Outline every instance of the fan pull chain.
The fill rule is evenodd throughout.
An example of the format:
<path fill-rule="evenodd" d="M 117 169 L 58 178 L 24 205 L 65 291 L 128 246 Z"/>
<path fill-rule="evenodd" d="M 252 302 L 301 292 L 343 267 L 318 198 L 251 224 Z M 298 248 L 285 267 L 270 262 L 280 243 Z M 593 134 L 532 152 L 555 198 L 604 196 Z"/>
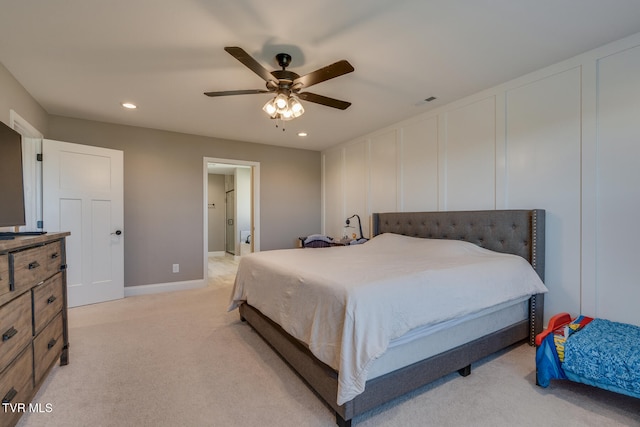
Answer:
<path fill-rule="evenodd" d="M 278 128 L 279 128 L 279 124 L 278 126 L 279 119 L 277 118 L 275 119 L 276 123 L 275 127 Z M 282 128 L 283 133 L 286 130 L 284 126 L 284 122 L 283 121 Z"/>

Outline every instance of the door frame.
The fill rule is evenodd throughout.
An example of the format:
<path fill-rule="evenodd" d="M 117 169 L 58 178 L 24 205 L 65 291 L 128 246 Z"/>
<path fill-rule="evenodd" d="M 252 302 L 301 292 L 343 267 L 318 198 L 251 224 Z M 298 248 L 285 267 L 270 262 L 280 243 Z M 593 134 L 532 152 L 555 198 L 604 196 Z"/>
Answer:
<path fill-rule="evenodd" d="M 23 176 L 25 191 L 25 213 L 26 225 L 20 228 L 20 231 L 29 231 L 42 230 L 42 163 L 37 160 L 37 155 L 42 153 L 42 140 L 44 137 L 42 133 L 12 109 L 10 111 L 9 126 L 21 134 L 22 138 L 23 170 Z"/>
<path fill-rule="evenodd" d="M 225 245 L 224 252 L 233 254 L 234 256 L 237 255 L 236 252 L 235 230 L 237 226 L 236 215 L 235 216 L 236 209 L 235 188 L 225 191 Z M 231 210 L 231 215 L 229 211 L 230 206 L 230 193 L 233 193 L 232 205 Z M 229 245 L 230 236 L 233 243 L 233 252 L 229 251 L 230 243 Z M 232 224 L 229 223 L 230 215 L 232 220 Z M 231 233 L 229 233 L 229 226 L 231 226 Z"/>
<path fill-rule="evenodd" d="M 205 282 L 205 286 L 208 276 L 208 185 L 208 163 L 216 163 L 243 166 L 250 166 L 252 171 L 251 175 L 252 207 L 251 218 L 252 222 L 251 239 L 253 252 L 260 252 L 260 162 L 241 160 L 207 157 L 203 157 L 203 227 L 202 231 L 203 237 L 203 275 Z"/>

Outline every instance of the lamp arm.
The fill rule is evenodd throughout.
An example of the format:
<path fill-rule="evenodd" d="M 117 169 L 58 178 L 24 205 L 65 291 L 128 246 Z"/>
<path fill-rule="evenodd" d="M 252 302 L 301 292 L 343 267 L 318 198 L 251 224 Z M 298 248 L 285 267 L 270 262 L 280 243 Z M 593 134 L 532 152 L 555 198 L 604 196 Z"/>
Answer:
<path fill-rule="evenodd" d="M 358 224 L 359 228 L 360 238 L 364 238 L 362 229 L 361 220 L 358 214 L 355 214 L 348 218 L 347 219 L 346 223 L 349 224 L 349 219 L 356 217 L 358 220 Z"/>

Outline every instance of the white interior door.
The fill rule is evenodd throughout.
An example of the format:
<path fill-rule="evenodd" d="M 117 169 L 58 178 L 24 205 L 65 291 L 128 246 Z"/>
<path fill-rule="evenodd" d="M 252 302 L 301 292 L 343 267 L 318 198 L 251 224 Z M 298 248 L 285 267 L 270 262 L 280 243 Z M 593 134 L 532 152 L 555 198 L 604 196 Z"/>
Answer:
<path fill-rule="evenodd" d="M 124 298 L 124 251 L 123 216 L 123 151 L 44 139 L 43 144 L 43 208 L 44 230 L 49 231 L 70 231 L 66 246 L 67 262 L 68 304 L 71 307 Z"/>

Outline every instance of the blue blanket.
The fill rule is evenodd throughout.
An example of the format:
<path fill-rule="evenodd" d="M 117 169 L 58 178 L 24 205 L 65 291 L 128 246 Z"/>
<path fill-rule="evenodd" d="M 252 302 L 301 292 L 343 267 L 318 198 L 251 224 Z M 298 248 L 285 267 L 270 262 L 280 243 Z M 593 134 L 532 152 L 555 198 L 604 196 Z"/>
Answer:
<path fill-rule="evenodd" d="M 565 359 L 562 367 L 565 371 L 590 381 L 603 388 L 616 391 L 625 390 L 640 397 L 640 327 L 632 325 L 601 319 L 595 319 L 579 333 L 574 334 L 565 342 Z"/>
<path fill-rule="evenodd" d="M 544 339 L 536 352 L 536 364 L 537 384 L 546 388 L 552 379 L 567 379 L 558 356 L 556 348 L 554 343 L 553 334 L 549 334 Z"/>
<path fill-rule="evenodd" d="M 640 327 L 601 319 L 594 319 L 580 331 L 569 336 L 564 344 L 564 362 L 560 362 L 553 339 L 553 334 L 548 335 L 543 341 L 539 347 L 536 354 L 537 374 L 538 384 L 544 387 L 548 386 L 551 379 L 562 379 L 566 378 L 609 390 L 640 398 Z"/>

